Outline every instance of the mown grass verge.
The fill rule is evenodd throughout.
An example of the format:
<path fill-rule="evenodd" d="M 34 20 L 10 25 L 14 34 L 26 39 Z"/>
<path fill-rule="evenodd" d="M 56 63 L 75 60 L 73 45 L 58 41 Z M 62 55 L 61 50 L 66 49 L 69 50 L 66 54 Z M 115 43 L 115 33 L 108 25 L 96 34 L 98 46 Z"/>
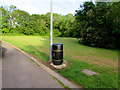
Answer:
<path fill-rule="evenodd" d="M 67 38 L 55 37 L 54 39 L 54 43 L 63 43 L 64 47 L 64 59 L 69 63 L 69 67 L 63 70 L 56 71 L 63 76 L 68 79 L 85 88 L 118 88 L 118 50 L 110 50 L 98 48 L 90 47 L 82 45 L 78 43 L 77 39 L 73 38 Z M 48 37 L 32 36 L 6 36 L 6 35 L 2 37 L 3 40 L 15 45 L 21 49 L 27 52 L 36 56 L 45 62 L 49 60 L 49 39 Z M 88 69 L 98 73 L 100 74 L 98 75 L 89 76 L 83 73 L 82 72 L 83 69 Z"/>

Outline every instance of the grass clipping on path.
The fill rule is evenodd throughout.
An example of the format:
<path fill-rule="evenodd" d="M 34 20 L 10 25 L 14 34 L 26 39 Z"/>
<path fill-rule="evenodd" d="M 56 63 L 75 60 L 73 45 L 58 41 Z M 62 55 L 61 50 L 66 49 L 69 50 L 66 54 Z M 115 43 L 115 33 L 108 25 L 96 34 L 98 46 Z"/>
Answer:
<path fill-rule="evenodd" d="M 68 64 L 69 62 L 69 67 L 63 70 L 58 71 L 61 75 L 70 80 L 83 87 L 88 88 L 117 88 L 118 86 L 118 51 L 116 50 L 110 50 L 98 48 L 90 47 L 82 45 L 79 44 L 75 38 L 67 38 L 55 37 L 54 39 L 54 43 L 62 43 L 64 48 L 64 60 L 67 60 Z M 48 37 L 32 36 L 3 36 L 3 40 L 15 45 L 21 49 L 31 54 L 36 56 L 41 60 L 45 61 L 45 62 L 49 60 L 49 39 Z M 99 73 L 99 75 L 88 76 L 81 71 L 84 69 L 88 69 L 93 71 Z"/>

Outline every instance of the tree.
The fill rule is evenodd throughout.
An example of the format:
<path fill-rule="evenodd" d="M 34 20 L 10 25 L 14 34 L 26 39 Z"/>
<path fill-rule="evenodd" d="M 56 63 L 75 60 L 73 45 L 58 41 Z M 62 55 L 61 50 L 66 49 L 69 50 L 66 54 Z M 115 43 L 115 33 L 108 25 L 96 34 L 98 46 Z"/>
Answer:
<path fill-rule="evenodd" d="M 17 9 L 16 6 L 11 5 L 8 9 L 8 14 L 9 18 L 8 16 L 9 27 L 10 29 L 15 28 L 15 19 L 13 15 L 12 15 L 15 10 Z"/>
<path fill-rule="evenodd" d="M 0 8 L 1 15 L 1 19 L 2 23 L 1 21 L 1 27 L 0 27 L 2 30 L 2 32 L 7 33 L 9 32 L 8 27 L 8 23 L 9 25 L 8 21 L 8 17 L 9 17 L 7 13 L 7 9 L 6 11 L 2 5 Z"/>
<path fill-rule="evenodd" d="M 108 48 L 113 49 L 118 48 L 118 38 L 117 38 L 120 34 L 118 30 L 119 30 L 119 28 L 118 24 L 117 24 L 119 20 L 118 21 L 118 16 L 114 17 L 116 12 L 116 14 L 119 13 L 119 8 L 118 10 L 119 5 L 119 3 L 115 4 L 116 3 L 100 2 L 96 3 L 95 5 L 91 2 L 86 2 L 82 5 L 84 6 L 80 6 L 81 8 L 81 9 L 76 11 L 76 15 L 75 15 L 77 24 L 79 27 L 78 26 L 77 30 L 80 34 L 79 38 L 81 38 L 81 43 L 85 44 L 86 45 L 98 47 Z M 113 10 L 116 8 L 117 10 Z M 116 35 L 115 33 L 116 31 Z"/>

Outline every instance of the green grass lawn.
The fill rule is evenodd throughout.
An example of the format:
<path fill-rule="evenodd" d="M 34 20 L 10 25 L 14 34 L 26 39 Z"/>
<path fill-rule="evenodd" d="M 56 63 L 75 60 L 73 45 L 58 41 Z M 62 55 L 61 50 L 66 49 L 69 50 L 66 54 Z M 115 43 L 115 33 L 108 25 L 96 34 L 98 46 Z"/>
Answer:
<path fill-rule="evenodd" d="M 54 37 L 54 43 L 63 43 L 64 47 L 64 60 L 67 60 L 68 64 L 69 62 L 69 67 L 63 70 L 56 71 L 63 76 L 68 79 L 85 88 L 117 88 L 118 86 L 118 51 L 116 50 L 110 50 L 98 48 L 90 47 L 82 45 L 78 43 L 77 39 L 73 38 L 68 38 Z M 2 38 L 3 40 L 15 45 L 25 51 L 36 56 L 41 60 L 45 61 L 45 62 L 49 60 L 49 39 L 48 37 L 32 36 L 3 36 Z M 88 69 L 96 72 L 100 74 L 98 75 L 89 76 L 83 73 L 82 72 L 83 69 Z"/>

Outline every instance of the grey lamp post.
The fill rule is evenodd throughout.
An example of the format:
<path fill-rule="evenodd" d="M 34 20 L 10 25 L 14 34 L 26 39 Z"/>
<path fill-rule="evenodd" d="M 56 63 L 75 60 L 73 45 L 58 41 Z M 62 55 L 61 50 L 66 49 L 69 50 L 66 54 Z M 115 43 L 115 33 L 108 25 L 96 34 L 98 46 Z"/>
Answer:
<path fill-rule="evenodd" d="M 50 0 L 50 13 L 51 11 L 50 20 L 50 62 L 52 62 L 52 50 L 53 38 L 53 18 L 52 5 L 52 0 Z"/>

